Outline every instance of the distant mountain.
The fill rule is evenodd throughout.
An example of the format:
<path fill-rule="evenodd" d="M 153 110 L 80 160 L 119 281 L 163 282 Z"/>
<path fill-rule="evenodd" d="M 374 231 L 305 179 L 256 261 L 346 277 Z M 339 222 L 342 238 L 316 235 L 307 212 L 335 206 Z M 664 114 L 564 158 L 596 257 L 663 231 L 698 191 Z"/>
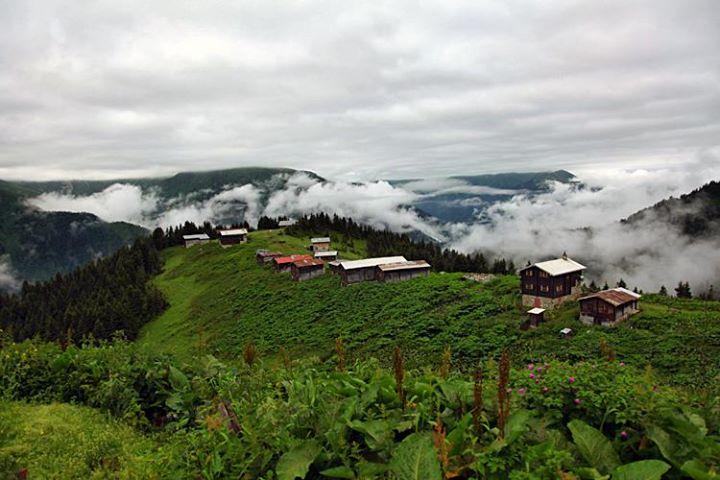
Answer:
<path fill-rule="evenodd" d="M 400 180 L 390 181 L 394 185 L 414 190 L 423 196 L 412 205 L 420 211 L 444 222 L 463 222 L 482 221 L 483 212 L 494 203 L 508 200 L 518 194 L 537 194 L 547 192 L 553 182 L 581 185 L 576 176 L 564 170 L 547 172 L 505 173 L 468 176 L 454 176 L 433 181 L 427 180 Z M 433 187 L 434 182 L 438 187 Z"/>
<path fill-rule="evenodd" d="M 645 209 L 641 210 L 622 221 L 625 225 L 633 226 L 647 223 L 647 222 L 671 225 L 687 236 L 701 238 L 706 238 L 720 234 L 720 182 L 713 181 L 690 193 L 683 195 L 678 198 L 671 197 Z"/>
<path fill-rule="evenodd" d="M 94 215 L 86 213 L 52 212 L 45 212 L 29 207 L 24 203 L 25 199 L 38 193 L 35 189 L 23 185 L 0 181 L 0 257 L 5 263 L 9 262 L 13 274 L 19 280 L 39 280 L 46 279 L 58 272 L 67 272 L 95 258 L 109 254 L 138 237 L 147 233 L 144 228 L 121 222 L 112 223 L 104 222 Z"/>

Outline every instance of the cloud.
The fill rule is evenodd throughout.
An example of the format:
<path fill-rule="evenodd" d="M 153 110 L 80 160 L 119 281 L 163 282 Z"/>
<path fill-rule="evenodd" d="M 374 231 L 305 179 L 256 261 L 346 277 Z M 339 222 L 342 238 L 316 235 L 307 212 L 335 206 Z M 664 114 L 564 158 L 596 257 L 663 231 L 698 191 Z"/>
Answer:
<path fill-rule="evenodd" d="M 261 191 L 253 185 L 247 184 L 242 186 L 229 188 L 205 201 L 199 202 L 192 202 L 192 200 L 178 198 L 170 202 L 171 208 L 160 212 L 158 217 L 154 221 L 155 225 L 165 228 L 178 225 L 188 221 L 200 224 L 206 221 L 217 223 L 234 223 L 241 219 L 255 226 L 260 216 L 261 207 L 260 203 L 261 197 Z"/>
<path fill-rule="evenodd" d="M 7 255 L 0 256 L 0 292 L 4 291 L 15 291 L 20 287 L 21 281 L 17 278 Z"/>
<path fill-rule="evenodd" d="M 175 2 L 167 0 L 81 3 L 49 0 L 0 4 L 0 82 L 0 178 L 29 179 L 68 178 L 123 178 L 244 165 L 285 166 L 318 171 L 333 179 L 411 178 L 501 171 L 593 167 L 651 168 L 682 163 L 696 151 L 717 146 L 720 135 L 720 55 L 720 8 L 716 0 L 622 0 L 566 2 L 444 1 L 347 4 L 325 0 L 298 2 Z"/>
<path fill-rule="evenodd" d="M 632 171 L 619 170 L 605 176 L 581 178 L 591 187 L 581 189 L 565 184 L 554 184 L 550 192 L 538 195 L 518 195 L 509 200 L 492 205 L 483 213 L 486 223 L 460 224 L 452 226 L 453 247 L 463 251 L 486 250 L 512 258 L 520 264 L 558 256 L 564 251 L 589 267 L 586 277 L 597 281 L 613 283 L 622 277 L 632 286 L 655 290 L 661 285 L 683 280 L 700 287 L 720 280 L 720 264 L 716 261 L 720 243 L 715 239 L 694 242 L 666 225 L 648 218 L 633 227 L 620 225 L 620 220 L 669 196 L 677 196 L 699 187 L 708 180 L 720 178 L 720 157 L 706 157 L 684 170 Z"/>

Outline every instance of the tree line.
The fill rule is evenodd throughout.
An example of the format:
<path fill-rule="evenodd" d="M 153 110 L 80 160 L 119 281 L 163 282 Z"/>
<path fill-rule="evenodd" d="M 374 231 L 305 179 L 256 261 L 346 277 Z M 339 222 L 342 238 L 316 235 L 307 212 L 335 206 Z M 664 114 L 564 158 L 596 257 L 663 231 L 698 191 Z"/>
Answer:
<path fill-rule="evenodd" d="M 409 259 L 426 259 L 436 271 L 508 274 L 516 272 L 514 263 L 503 258 L 486 257 L 483 253 L 464 254 L 452 249 L 445 249 L 440 244 L 403 233 L 397 233 L 386 230 L 378 230 L 370 226 L 360 224 L 351 219 L 335 215 L 331 216 L 325 213 L 319 213 L 302 217 L 286 230 L 289 234 L 298 236 L 319 234 L 326 235 L 333 233 L 340 236 L 341 243 L 352 243 L 353 239 L 365 240 L 368 257 L 376 257 L 402 255 Z"/>

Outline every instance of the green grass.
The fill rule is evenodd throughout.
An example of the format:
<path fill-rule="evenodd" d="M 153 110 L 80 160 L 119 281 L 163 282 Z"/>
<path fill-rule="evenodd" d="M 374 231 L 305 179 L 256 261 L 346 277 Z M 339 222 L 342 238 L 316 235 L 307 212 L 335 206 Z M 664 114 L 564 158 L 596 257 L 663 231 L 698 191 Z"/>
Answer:
<path fill-rule="evenodd" d="M 90 408 L 60 404 L 37 405 L 0 401 L 0 479 L 14 479 L 18 470 L 27 469 L 29 478 L 45 479 L 66 478 L 158 478 L 161 473 L 155 443 L 121 422 L 112 419 Z"/>
<path fill-rule="evenodd" d="M 190 249 L 177 248 L 166 251 L 166 268 L 155 281 L 172 305 L 162 316 L 144 327 L 140 343 L 159 351 L 171 353 L 188 362 L 198 355 L 210 353 L 229 361 L 238 361 L 247 342 L 254 342 L 264 356 L 275 356 L 282 346 L 294 357 L 316 355 L 325 358 L 333 354 L 334 340 L 342 336 L 350 359 L 374 356 L 388 364 L 395 344 L 403 347 L 409 366 L 437 365 L 444 347 L 451 346 L 455 366 L 471 369 L 479 360 L 498 355 L 503 348 L 511 347 L 516 363 L 550 357 L 573 361 L 601 358 L 600 343 L 603 338 L 616 352 L 619 359 L 643 368 L 649 363 L 673 382 L 687 385 L 719 374 L 720 303 L 645 296 L 641 302 L 642 312 L 616 327 L 583 326 L 577 319 L 579 310 L 575 301 L 549 313 L 547 322 L 536 330 L 523 332 L 518 328 L 525 315 L 518 292 L 518 279 L 513 276 L 501 277 L 483 284 L 463 279 L 461 274 L 432 273 L 429 277 L 394 284 L 366 283 L 342 287 L 339 278 L 330 274 L 307 282 L 294 283 L 288 274 L 279 274 L 255 264 L 254 255 L 256 248 L 271 248 L 294 254 L 304 252 L 308 239 L 288 236 L 278 230 L 252 233 L 248 244 L 225 250 L 213 245 Z M 559 329 L 570 326 L 576 333 L 572 339 L 560 338 Z M 363 244 L 356 242 L 354 255 L 344 251 L 345 258 L 362 255 Z"/>

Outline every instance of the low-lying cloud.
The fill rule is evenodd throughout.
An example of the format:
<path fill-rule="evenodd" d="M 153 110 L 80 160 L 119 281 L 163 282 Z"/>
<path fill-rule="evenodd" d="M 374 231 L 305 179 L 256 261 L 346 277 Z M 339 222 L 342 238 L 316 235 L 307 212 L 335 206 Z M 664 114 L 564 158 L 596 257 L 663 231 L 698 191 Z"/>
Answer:
<path fill-rule="evenodd" d="M 629 285 L 655 291 L 662 283 L 669 287 L 682 279 L 701 289 L 720 279 L 720 263 L 717 258 L 718 240 L 692 240 L 650 217 L 632 226 L 620 224 L 620 220 L 667 197 L 681 195 L 701 186 L 709 180 L 720 178 L 720 163 L 717 152 L 710 152 L 682 170 L 585 171 L 581 177 L 582 185 L 555 183 L 545 192 L 517 192 L 472 186 L 459 179 L 418 181 L 397 185 L 385 181 L 363 182 L 322 182 L 303 173 L 277 179 L 282 188 L 274 189 L 253 185 L 229 186 L 204 201 L 191 196 L 162 200 L 159 192 L 125 184 L 116 184 L 99 193 L 83 197 L 54 193 L 46 194 L 32 200 L 33 205 L 48 210 L 89 211 L 108 221 L 122 220 L 140 224 L 149 228 L 174 226 L 186 221 L 228 223 L 246 220 L 254 227 L 261 215 L 294 217 L 323 212 L 352 218 L 362 223 L 399 232 L 417 231 L 462 252 L 482 251 L 489 255 L 513 259 L 518 265 L 559 255 L 564 251 L 588 266 L 587 279 L 613 284 L 622 277 Z M 471 223 L 444 223 L 420 213 L 412 205 L 432 198 L 444 192 L 456 192 L 499 195 L 493 204 L 476 197 L 463 198 L 464 203 L 476 201 L 477 218 Z"/>
<path fill-rule="evenodd" d="M 18 289 L 21 283 L 15 275 L 14 271 L 10 263 L 8 256 L 0 256 L 0 292 L 5 291 L 14 291 Z"/>

